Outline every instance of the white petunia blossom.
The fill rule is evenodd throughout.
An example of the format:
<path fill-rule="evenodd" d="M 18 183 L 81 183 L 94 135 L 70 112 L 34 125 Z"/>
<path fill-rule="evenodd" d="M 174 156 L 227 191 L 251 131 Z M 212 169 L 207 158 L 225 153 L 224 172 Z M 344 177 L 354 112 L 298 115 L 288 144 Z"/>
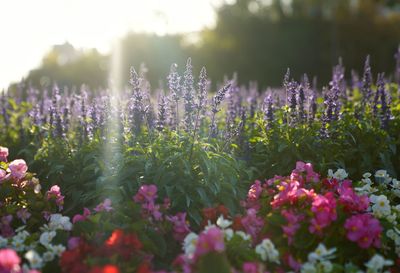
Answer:
<path fill-rule="evenodd" d="M 365 265 L 367 269 L 366 273 L 377 273 L 381 272 L 384 267 L 393 265 L 393 261 L 389 260 L 386 260 L 385 258 L 378 254 L 375 254 Z"/>
<path fill-rule="evenodd" d="M 50 217 L 49 228 L 52 230 L 60 229 L 64 230 L 68 230 L 68 231 L 72 229 L 72 224 L 69 217 L 61 215 L 62 214 L 52 214 Z"/>
<path fill-rule="evenodd" d="M 53 255 L 59 256 L 60 258 L 61 254 L 67 249 L 62 245 L 61 244 L 57 245 L 49 245 L 49 250 L 55 254 Z"/>
<path fill-rule="evenodd" d="M 51 243 L 52 239 L 56 236 L 56 232 L 54 231 L 49 231 L 47 232 L 47 231 L 42 233 L 39 240 L 40 242 L 43 246 L 47 246 Z"/>
<path fill-rule="evenodd" d="M 317 270 L 314 264 L 310 262 L 307 262 L 303 264 L 301 268 L 301 273 L 317 273 Z"/>
<path fill-rule="evenodd" d="M 375 178 L 378 182 L 387 184 L 391 182 L 392 179 L 389 175 L 386 170 L 378 170 L 375 174 Z"/>
<path fill-rule="evenodd" d="M 39 269 L 43 267 L 43 261 L 39 254 L 35 251 L 34 250 L 30 250 L 25 254 L 25 258 L 29 261 L 31 269 Z"/>
<path fill-rule="evenodd" d="M 324 245 L 325 244 L 320 243 L 314 252 L 309 253 L 308 258 L 309 261 L 312 262 L 321 261 L 333 258 L 333 253 L 336 252 L 336 248 L 332 248 L 328 250 Z"/>
<path fill-rule="evenodd" d="M 221 216 L 218 218 L 216 223 L 220 228 L 225 229 L 232 225 L 232 221 L 225 219 L 224 219 L 223 215 L 219 215 Z"/>
<path fill-rule="evenodd" d="M 272 242 L 268 239 L 264 239 L 260 244 L 256 246 L 255 250 L 257 254 L 259 254 L 261 258 L 263 261 L 267 261 L 267 260 L 271 262 L 279 263 L 279 253 Z"/>
<path fill-rule="evenodd" d="M 348 177 L 348 173 L 343 169 L 338 169 L 334 174 L 333 172 L 330 168 L 328 171 L 328 178 L 334 178 L 338 180 L 343 180 Z"/>
<path fill-rule="evenodd" d="M 239 236 L 244 240 L 247 241 L 251 241 L 251 235 L 248 234 L 242 231 L 236 231 L 235 234 Z"/>
<path fill-rule="evenodd" d="M 196 249 L 196 245 L 198 240 L 198 236 L 196 233 L 190 232 L 185 238 L 183 242 L 183 249 L 185 253 L 185 255 L 189 257 L 190 258 L 193 256 Z"/>
<path fill-rule="evenodd" d="M 225 236 L 228 241 L 231 240 L 234 234 L 234 231 L 230 228 L 226 229 L 223 230 Z"/>
<path fill-rule="evenodd" d="M 52 251 L 48 251 L 44 253 L 42 257 L 43 261 L 45 262 L 49 262 L 53 260 L 54 260 L 55 256 L 55 255 Z"/>
<path fill-rule="evenodd" d="M 388 216 L 391 214 L 391 208 L 390 203 L 386 196 L 384 195 L 374 196 L 376 195 L 371 195 L 371 202 L 375 203 L 374 204 L 372 207 L 373 214 L 377 217 L 380 218 Z"/>

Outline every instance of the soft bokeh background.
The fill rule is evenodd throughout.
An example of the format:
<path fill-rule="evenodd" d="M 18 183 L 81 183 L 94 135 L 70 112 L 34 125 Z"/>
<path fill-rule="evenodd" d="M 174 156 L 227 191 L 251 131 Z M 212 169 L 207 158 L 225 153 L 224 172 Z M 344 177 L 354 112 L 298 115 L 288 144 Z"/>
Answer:
<path fill-rule="evenodd" d="M 18 86 L 50 87 L 54 82 L 61 86 L 79 86 L 84 83 L 94 88 L 107 86 L 113 52 L 118 47 L 121 54 L 120 67 L 122 82 L 128 82 L 129 66 L 140 67 L 143 63 L 149 68 L 148 77 L 154 88 L 162 85 L 171 63 L 177 62 L 182 70 L 186 59 L 190 55 L 197 71 L 205 64 L 211 79 L 217 81 L 238 72 L 240 82 L 244 84 L 255 79 L 261 87 L 278 86 L 287 67 L 291 68 L 293 75 L 297 77 L 306 72 L 310 77 L 317 76 L 320 85 L 326 84 L 331 75 L 331 68 L 342 56 L 348 78 L 352 68 L 360 72 L 366 55 L 370 54 L 374 73 L 394 70 L 393 55 L 400 42 L 400 1 L 396 0 L 222 0 L 97 0 L 32 0 L 1 1 L 0 32 L 0 89 L 15 90 Z"/>

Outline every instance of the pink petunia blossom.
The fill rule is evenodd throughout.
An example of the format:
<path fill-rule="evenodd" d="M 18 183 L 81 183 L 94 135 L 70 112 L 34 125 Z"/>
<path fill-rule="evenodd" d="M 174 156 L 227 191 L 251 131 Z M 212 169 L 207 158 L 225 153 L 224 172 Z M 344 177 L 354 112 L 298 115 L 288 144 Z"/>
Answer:
<path fill-rule="evenodd" d="M 301 187 L 300 182 L 295 180 L 285 181 L 281 182 L 278 186 L 279 193 L 275 195 L 272 202 L 271 201 L 271 206 L 275 209 L 282 206 L 286 204 L 290 205 L 294 205 L 300 200 L 312 200 L 315 194 L 313 189 L 309 190 Z"/>
<path fill-rule="evenodd" d="M 0 252 L 0 273 L 4 273 L 17 272 L 21 269 L 19 265 L 21 261 L 20 257 L 18 255 L 14 250 L 10 249 L 1 249 Z"/>
<path fill-rule="evenodd" d="M 81 221 L 85 221 L 87 218 L 87 217 L 91 215 L 91 213 L 89 209 L 88 208 L 84 208 L 83 214 L 81 215 L 82 214 L 77 214 L 73 217 L 72 222 L 74 225 L 77 222 Z"/>
<path fill-rule="evenodd" d="M 7 172 L 5 170 L 1 169 L 0 170 L 0 184 L 3 180 L 7 179 Z"/>
<path fill-rule="evenodd" d="M 293 238 L 300 227 L 300 222 L 305 219 L 304 215 L 300 214 L 295 214 L 293 211 L 289 210 L 282 210 L 281 213 L 282 216 L 285 217 L 289 224 L 282 226 L 284 233 L 288 238 L 288 243 L 290 246 L 293 242 Z"/>
<path fill-rule="evenodd" d="M 80 243 L 81 240 L 80 237 L 70 237 L 68 241 L 68 249 L 71 250 L 72 250 L 78 247 Z"/>
<path fill-rule="evenodd" d="M 254 262 L 244 262 L 242 267 L 243 269 L 243 273 L 258 273 L 259 271 L 259 267 L 258 263 Z"/>
<path fill-rule="evenodd" d="M 7 162 L 7 158 L 9 154 L 9 152 L 8 148 L 0 146 L 0 161 Z"/>
<path fill-rule="evenodd" d="M 322 234 L 322 229 L 330 225 L 330 223 L 337 219 L 336 206 L 336 200 L 334 196 L 333 192 L 329 192 L 324 195 L 316 195 L 312 204 L 311 210 L 313 213 L 313 218 L 311 221 L 311 225 L 309 228 L 310 233 Z"/>
<path fill-rule="evenodd" d="M 260 208 L 260 205 L 258 201 L 262 192 L 263 189 L 260 181 L 258 180 L 255 181 L 255 182 L 250 188 L 247 195 L 247 199 L 246 204 L 248 208 L 253 208 L 257 210 Z"/>
<path fill-rule="evenodd" d="M 104 211 L 108 212 L 114 209 L 112 208 L 111 204 L 112 206 L 112 201 L 108 198 L 106 198 L 103 202 L 97 205 L 94 209 L 94 211 L 99 212 Z"/>
<path fill-rule="evenodd" d="M 199 235 L 198 240 L 196 244 L 196 248 L 195 252 L 194 257 L 197 258 L 206 254 L 210 252 L 223 252 L 225 249 L 224 239 L 224 235 L 223 231 L 216 227 L 212 227 L 204 231 Z"/>
<path fill-rule="evenodd" d="M 252 237 L 254 242 L 257 239 L 258 235 L 262 228 L 264 224 L 264 222 L 263 218 L 257 216 L 257 211 L 251 208 L 247 210 L 247 212 L 246 216 L 242 217 L 241 222 L 242 225 L 245 229 L 246 233 L 250 234 Z"/>
<path fill-rule="evenodd" d="M 133 200 L 138 203 L 142 203 L 146 201 L 151 202 L 155 200 L 157 196 L 157 186 L 152 184 L 150 185 L 142 185 L 139 190 L 137 194 L 133 197 Z"/>
<path fill-rule="evenodd" d="M 372 245 L 375 247 L 380 247 L 381 242 L 380 239 L 383 229 L 379 221 L 370 214 L 366 213 L 364 214 L 358 214 L 351 217 L 346 220 L 344 226 L 347 231 L 346 235 L 349 240 L 357 243 L 360 248 L 368 248 Z"/>
<path fill-rule="evenodd" d="M 174 235 L 175 240 L 182 241 L 190 231 L 190 229 L 187 221 L 186 220 L 186 213 L 178 213 L 174 216 L 167 216 L 167 220 L 173 223 L 173 233 L 174 231 L 173 237 Z"/>
<path fill-rule="evenodd" d="M 53 185 L 50 189 L 46 194 L 47 200 L 54 199 L 56 203 L 59 208 L 59 210 L 62 210 L 64 202 L 64 197 L 61 193 L 60 187 L 57 185 Z"/>
<path fill-rule="evenodd" d="M 19 159 L 12 161 L 8 166 L 11 172 L 11 176 L 17 179 L 22 179 L 25 175 L 28 169 L 28 167 L 26 163 L 23 159 Z"/>
<path fill-rule="evenodd" d="M 339 201 L 345 208 L 348 212 L 362 212 L 366 211 L 369 205 L 369 199 L 367 195 L 359 195 L 355 193 L 352 187 L 351 181 L 349 180 L 344 180 L 338 189 L 339 197 Z"/>

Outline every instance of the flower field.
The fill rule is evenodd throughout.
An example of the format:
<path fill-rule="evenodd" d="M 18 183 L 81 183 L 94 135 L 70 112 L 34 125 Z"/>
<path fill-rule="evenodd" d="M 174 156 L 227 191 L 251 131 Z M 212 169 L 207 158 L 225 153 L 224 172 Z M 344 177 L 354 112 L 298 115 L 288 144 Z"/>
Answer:
<path fill-rule="evenodd" d="M 374 74 L 367 56 L 361 75 L 352 71 L 350 80 L 345 77 L 345 68 L 341 61 L 333 68 L 331 81 L 323 88 L 305 75 L 298 80 L 293 79 L 288 69 L 280 89 L 259 90 L 256 83 L 240 86 L 236 76 L 213 85 L 208 78 L 206 68 L 202 68 L 198 77 L 194 75 L 191 59 L 181 68 L 172 64 L 164 86 L 152 89 L 146 78 L 147 69 L 131 69 L 129 86 L 122 90 L 108 89 L 68 88 L 55 85 L 48 91 L 21 85 L 15 94 L 2 93 L 0 102 L 0 272 L 20 273 L 24 272 L 107 273 L 184 272 L 247 273 L 284 272 L 323 273 L 400 272 L 400 179 L 400 103 L 400 47 L 395 56 L 396 73 L 393 78 L 382 73 Z"/>

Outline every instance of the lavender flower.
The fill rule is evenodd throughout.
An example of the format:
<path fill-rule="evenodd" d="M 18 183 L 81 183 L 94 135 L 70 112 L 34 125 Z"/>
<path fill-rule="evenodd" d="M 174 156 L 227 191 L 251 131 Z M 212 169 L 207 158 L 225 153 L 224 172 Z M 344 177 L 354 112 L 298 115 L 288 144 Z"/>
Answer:
<path fill-rule="evenodd" d="M 271 129 L 272 128 L 272 124 L 274 120 L 274 107 L 272 98 L 270 94 L 269 95 L 265 97 L 263 105 L 264 113 L 264 119 L 266 122 L 266 129 L 267 131 Z"/>
<path fill-rule="evenodd" d="M 370 58 L 368 54 L 364 66 L 364 72 L 362 81 L 361 92 L 363 96 L 363 103 L 365 104 L 369 102 L 372 95 L 371 82 L 372 84 L 372 76 L 370 64 Z"/>
<path fill-rule="evenodd" d="M 183 91 L 184 105 L 185 113 L 184 120 L 185 128 L 186 132 L 190 133 L 193 130 L 194 112 L 196 106 L 194 100 L 194 86 L 193 88 L 194 80 L 192 70 L 191 58 L 188 58 L 186 65 L 186 69 L 184 73 Z"/>
<path fill-rule="evenodd" d="M 210 133 L 210 137 L 216 137 L 218 133 L 218 132 L 215 119 L 216 113 L 218 113 L 220 111 L 219 106 L 223 100 L 225 96 L 225 95 L 230 88 L 231 87 L 231 83 L 227 83 L 223 88 L 218 91 L 216 95 L 212 98 L 211 109 L 212 114 L 211 116 Z"/>
<path fill-rule="evenodd" d="M 289 104 L 290 118 L 290 124 L 295 124 L 297 121 L 297 92 L 298 86 L 297 82 L 293 81 L 292 81 L 287 84 L 288 95 L 287 99 Z"/>
<path fill-rule="evenodd" d="M 307 116 L 305 110 L 305 95 L 304 88 L 301 84 L 298 89 L 298 109 L 299 109 L 298 113 L 299 121 L 302 122 L 306 121 Z"/>
<path fill-rule="evenodd" d="M 158 112 L 157 127 L 156 125 L 157 130 L 161 131 L 166 127 L 167 121 L 167 114 L 168 106 L 166 97 L 164 95 L 160 95 L 158 101 Z"/>
<path fill-rule="evenodd" d="M 396 81 L 397 79 L 398 89 L 398 96 L 400 100 L 400 44 L 398 48 L 398 49 L 395 55 L 394 56 L 396 61 L 395 76 Z"/>
<path fill-rule="evenodd" d="M 133 123 L 134 132 L 137 136 L 140 133 L 144 117 L 145 110 L 143 104 L 143 94 L 140 88 L 141 80 L 133 67 L 131 67 L 130 74 L 131 75 L 130 79 L 130 83 L 132 87 L 132 96 L 129 103 L 130 103 L 129 108 L 129 118 L 132 123 Z"/>

